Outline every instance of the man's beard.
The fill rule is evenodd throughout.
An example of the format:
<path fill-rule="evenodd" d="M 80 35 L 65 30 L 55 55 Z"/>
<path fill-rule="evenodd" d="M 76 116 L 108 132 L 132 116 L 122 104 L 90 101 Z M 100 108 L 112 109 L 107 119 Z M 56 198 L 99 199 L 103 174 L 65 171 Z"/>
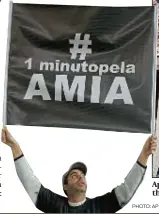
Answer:
<path fill-rule="evenodd" d="M 75 191 L 78 193 L 86 193 L 86 188 L 82 189 L 84 188 L 77 188 L 79 187 L 75 188 Z"/>

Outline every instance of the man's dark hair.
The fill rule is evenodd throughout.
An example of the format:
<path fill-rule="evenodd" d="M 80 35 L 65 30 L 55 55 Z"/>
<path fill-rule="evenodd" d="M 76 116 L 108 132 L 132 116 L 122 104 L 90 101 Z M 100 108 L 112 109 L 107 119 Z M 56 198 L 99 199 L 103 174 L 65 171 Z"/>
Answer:
<path fill-rule="evenodd" d="M 69 174 L 65 177 L 64 181 L 64 185 L 67 185 L 68 183 L 68 176 Z M 64 191 L 64 192 L 67 196 L 67 191 L 65 190 Z"/>

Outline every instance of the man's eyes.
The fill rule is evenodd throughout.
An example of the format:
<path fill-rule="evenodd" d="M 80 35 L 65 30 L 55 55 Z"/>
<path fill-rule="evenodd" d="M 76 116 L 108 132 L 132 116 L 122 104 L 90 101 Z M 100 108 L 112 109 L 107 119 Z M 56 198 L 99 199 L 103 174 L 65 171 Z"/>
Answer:
<path fill-rule="evenodd" d="M 80 177 L 78 176 L 84 177 L 84 175 L 82 173 L 81 175 L 75 174 L 70 175 L 72 176 L 70 177 L 75 178 Z"/>
<path fill-rule="evenodd" d="M 71 177 L 77 177 L 79 175 L 76 174 L 72 174 Z"/>

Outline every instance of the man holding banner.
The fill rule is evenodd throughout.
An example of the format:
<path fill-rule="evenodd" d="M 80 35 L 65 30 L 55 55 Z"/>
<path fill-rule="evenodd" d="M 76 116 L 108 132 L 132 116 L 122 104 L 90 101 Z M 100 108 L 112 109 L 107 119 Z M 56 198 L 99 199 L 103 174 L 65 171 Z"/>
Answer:
<path fill-rule="evenodd" d="M 114 213 L 118 211 L 126 205 L 131 199 L 140 185 L 144 178 L 147 166 L 146 166 L 148 158 L 152 153 L 156 151 L 157 144 L 156 141 L 156 137 L 150 136 L 145 143 L 137 161 L 132 168 L 129 173 L 126 177 L 124 183 L 120 185 L 115 188 L 110 192 L 102 196 L 100 196 L 90 199 L 86 197 L 87 184 L 86 180 L 87 168 L 85 164 L 81 162 L 77 162 L 73 164 L 63 176 L 62 181 L 64 191 L 67 196 L 67 198 L 59 195 L 51 191 L 43 186 L 33 173 L 20 147 L 16 141 L 11 135 L 7 129 L 8 128 L 3 128 L 2 133 L 2 142 L 7 145 L 11 148 L 15 163 L 16 170 L 19 178 L 26 191 L 37 208 L 42 211 L 46 213 Z"/>
<path fill-rule="evenodd" d="M 11 37 L 6 88 L 6 95 L 4 101 L 4 123 L 8 125 L 17 125 L 58 126 L 62 127 L 104 130 L 145 133 L 152 133 L 154 126 L 154 119 L 155 104 L 153 99 L 155 84 L 155 70 L 153 64 L 154 56 L 154 38 L 156 31 L 154 26 L 155 18 L 154 8 L 121 8 L 65 6 L 61 5 L 55 6 L 19 4 L 12 4 Z M 63 189 L 67 197 L 59 195 L 44 187 L 34 174 L 29 165 L 19 145 L 5 127 L 2 131 L 2 142 L 9 146 L 12 151 L 18 176 L 26 191 L 37 208 L 43 212 L 50 213 L 115 213 L 124 207 L 132 198 L 144 178 L 148 158 L 156 149 L 156 137 L 150 137 L 146 142 L 136 162 L 125 179 L 124 183 L 118 186 L 108 193 L 91 199 L 86 197 L 87 184 L 86 180 L 87 168 L 85 164 L 81 162 L 74 163 L 63 176 L 62 181 Z M 75 23 L 71 23 L 75 13 L 76 15 Z M 39 114 L 43 116 L 39 121 Z M 63 20 L 68 20 L 67 24 Z"/>

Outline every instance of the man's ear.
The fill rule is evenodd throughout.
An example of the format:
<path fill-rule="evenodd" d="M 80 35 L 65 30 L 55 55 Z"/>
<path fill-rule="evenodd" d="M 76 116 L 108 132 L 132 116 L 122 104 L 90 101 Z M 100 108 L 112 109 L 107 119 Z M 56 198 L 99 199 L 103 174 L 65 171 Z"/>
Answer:
<path fill-rule="evenodd" d="M 64 185 L 63 188 L 66 192 L 68 189 L 68 185 Z"/>

